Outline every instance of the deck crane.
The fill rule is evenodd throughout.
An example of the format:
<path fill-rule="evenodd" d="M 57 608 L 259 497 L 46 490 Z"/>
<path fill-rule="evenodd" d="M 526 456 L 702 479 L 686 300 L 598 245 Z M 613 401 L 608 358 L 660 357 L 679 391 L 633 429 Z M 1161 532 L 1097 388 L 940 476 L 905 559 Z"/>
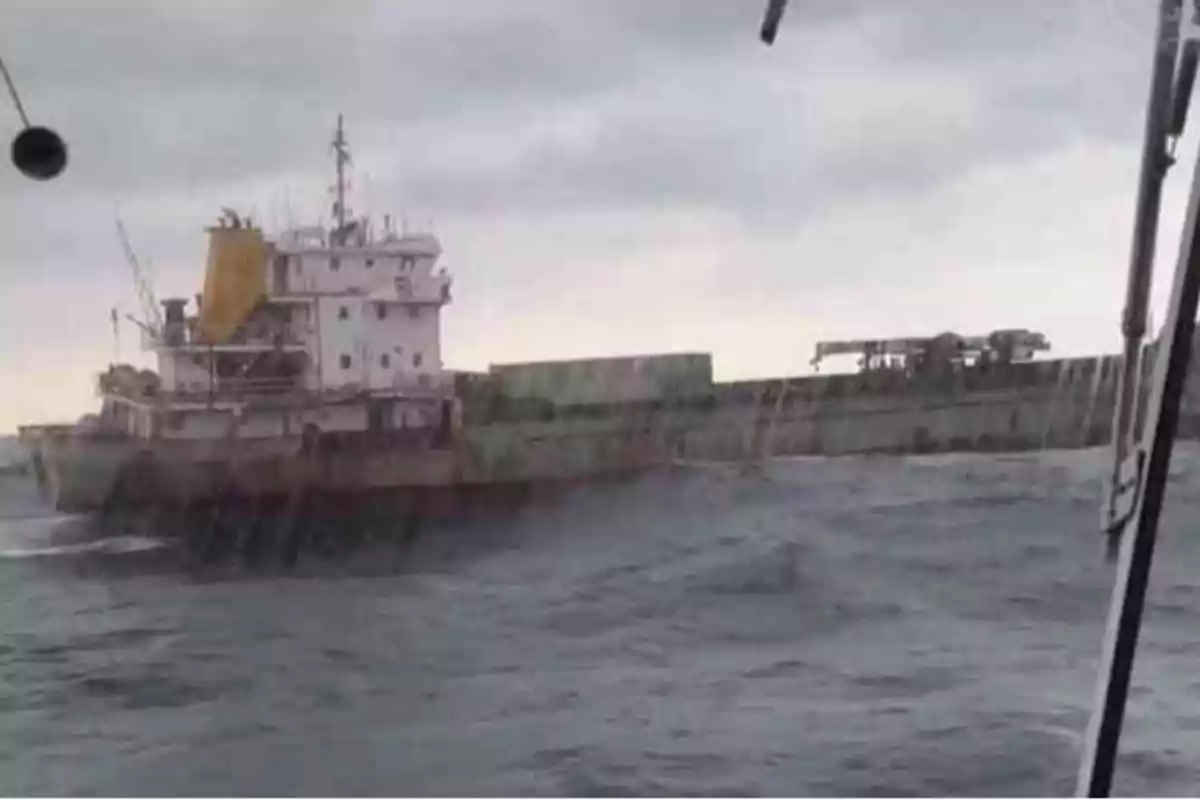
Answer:
<path fill-rule="evenodd" d="M 1175 158 L 1175 147 L 1183 132 L 1200 59 L 1200 39 L 1182 36 L 1183 0 L 1159 0 L 1152 64 L 1150 97 L 1146 110 L 1142 157 L 1122 326 L 1125 348 L 1113 426 L 1114 464 L 1104 508 L 1104 527 L 1118 564 L 1108 618 L 1096 702 L 1088 729 L 1076 789 L 1078 795 L 1106 797 L 1110 792 L 1173 447 L 1190 362 L 1200 298 L 1200 152 L 1196 158 L 1165 323 L 1160 333 L 1141 431 L 1138 427 L 1137 400 L 1142 395 L 1140 358 L 1145 333 L 1163 181 Z M 773 43 L 788 0 L 770 0 L 759 37 L 769 46 Z M 1200 0 L 1193 0 L 1193 23 L 1200 23 Z"/>
<path fill-rule="evenodd" d="M 866 339 L 821 341 L 817 343 L 810 365 L 817 369 L 822 360 L 830 356 L 847 355 L 859 355 L 859 367 L 865 370 L 886 366 L 892 359 L 899 358 L 905 368 L 911 370 L 917 368 L 931 357 L 937 361 L 1007 363 L 1031 360 L 1035 353 L 1050 350 L 1050 344 L 1044 333 L 1023 329 L 1005 329 L 982 335 L 963 336 L 950 332 L 928 337 L 901 337 L 873 340 Z"/>
<path fill-rule="evenodd" d="M 135 289 L 141 309 L 142 316 L 140 320 L 129 315 L 125 316 L 136 324 L 153 340 L 158 339 L 162 330 L 162 315 L 154 294 L 152 275 L 145 269 L 134 251 L 122 221 L 118 215 L 115 222 L 118 235 L 127 261 L 131 268 Z"/>

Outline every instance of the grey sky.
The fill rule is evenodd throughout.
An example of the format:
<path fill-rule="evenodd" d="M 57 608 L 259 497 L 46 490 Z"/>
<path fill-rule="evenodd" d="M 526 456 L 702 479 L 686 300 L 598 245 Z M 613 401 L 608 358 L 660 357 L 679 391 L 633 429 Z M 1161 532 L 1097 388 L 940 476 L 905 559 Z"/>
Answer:
<path fill-rule="evenodd" d="M 7 289 L 0 301 L 0 378 L 30 387 L 26 397 L 0 405 L 0 427 L 87 409 L 90 374 L 113 357 L 108 308 L 135 309 L 130 277 L 112 229 L 118 205 L 137 246 L 157 266 L 159 294 L 193 294 L 202 282 L 203 227 L 227 204 L 252 212 L 269 227 L 323 213 L 331 168 L 327 144 L 337 112 L 345 113 L 355 156 L 356 207 L 434 223 L 456 277 L 456 301 L 444 315 L 445 354 L 450 367 L 480 367 L 491 361 L 677 349 L 713 350 L 722 377 L 802 371 L 817 337 L 985 331 L 1019 324 L 1045 330 L 1061 352 L 1084 353 L 1115 346 L 1154 4 L 1143 0 L 794 0 L 775 49 L 757 43 L 760 0 L 516 0 L 443 3 L 57 3 L 29 0 L 0 6 L 0 44 L 34 117 L 62 129 L 72 146 L 72 165 L 61 181 L 37 186 L 5 170 L 0 238 Z M 1186 162 L 1173 177 L 1159 274 L 1171 265 Z M 134 330 L 124 329 L 121 356 L 134 357 Z"/>

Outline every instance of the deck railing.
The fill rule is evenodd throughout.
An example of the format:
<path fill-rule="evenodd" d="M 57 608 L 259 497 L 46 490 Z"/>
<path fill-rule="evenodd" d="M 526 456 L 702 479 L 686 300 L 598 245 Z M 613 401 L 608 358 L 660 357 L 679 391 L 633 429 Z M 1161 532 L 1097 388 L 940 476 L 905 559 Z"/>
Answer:
<path fill-rule="evenodd" d="M 219 397 L 223 399 L 267 395 L 273 396 L 307 392 L 300 380 L 293 378 L 218 378 L 208 381 L 197 381 L 177 388 L 172 392 L 159 392 L 162 396 L 178 399 Z"/>
<path fill-rule="evenodd" d="M 397 373 L 392 380 L 392 389 L 417 394 L 429 394 L 433 395 L 453 393 L 454 389 L 454 374 L 442 372 L 443 373 Z"/>

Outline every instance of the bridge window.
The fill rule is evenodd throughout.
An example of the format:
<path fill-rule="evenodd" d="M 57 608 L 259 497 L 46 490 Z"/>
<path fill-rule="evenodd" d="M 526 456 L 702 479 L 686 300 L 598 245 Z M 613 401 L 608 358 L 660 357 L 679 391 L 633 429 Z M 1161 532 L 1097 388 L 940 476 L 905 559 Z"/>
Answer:
<path fill-rule="evenodd" d="M 415 266 L 415 257 L 410 255 L 401 256 L 401 269 L 407 271 L 413 270 Z"/>
<path fill-rule="evenodd" d="M 345 306 L 340 306 L 338 316 L 340 320 L 344 320 L 348 319 L 349 315 L 349 309 Z"/>
<path fill-rule="evenodd" d="M 340 258 L 335 256 L 330 258 L 330 269 L 333 271 L 338 271 L 340 268 Z"/>
<path fill-rule="evenodd" d="M 352 360 L 350 355 L 346 354 L 342 354 L 340 357 L 340 365 L 342 369 L 349 369 L 352 364 Z"/>
<path fill-rule="evenodd" d="M 390 368 L 390 359 L 389 354 L 384 353 L 380 357 L 380 364 L 382 368 L 386 369 Z"/>
<path fill-rule="evenodd" d="M 380 320 L 384 320 L 387 315 L 387 309 L 385 303 L 376 303 L 377 318 Z"/>
<path fill-rule="evenodd" d="M 374 266 L 374 259 L 369 258 L 365 260 L 365 265 L 368 269 Z"/>
<path fill-rule="evenodd" d="M 414 367 L 420 367 L 423 361 L 423 357 L 421 352 L 414 352 L 412 360 Z"/>
<path fill-rule="evenodd" d="M 418 319 L 420 316 L 420 308 L 417 306 L 408 306 L 409 316 L 413 319 Z"/>

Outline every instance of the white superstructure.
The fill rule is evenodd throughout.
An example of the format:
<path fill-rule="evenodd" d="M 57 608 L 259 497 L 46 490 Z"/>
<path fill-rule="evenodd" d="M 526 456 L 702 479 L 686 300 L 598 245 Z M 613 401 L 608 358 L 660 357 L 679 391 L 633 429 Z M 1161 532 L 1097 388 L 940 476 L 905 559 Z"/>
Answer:
<path fill-rule="evenodd" d="M 337 199 L 333 205 L 333 225 L 288 229 L 269 239 L 230 209 L 210 233 L 209 270 L 204 297 L 163 300 L 162 328 L 143 324 L 143 346 L 156 356 L 157 376 L 119 366 L 102 375 L 98 387 L 105 402 L 98 424 L 145 437 L 205 438 L 234 436 L 256 438 L 293 434 L 311 424 L 324 432 L 425 428 L 439 423 L 453 394 L 450 376 L 442 370 L 440 311 L 451 299 L 451 276 L 437 264 L 443 249 L 432 233 L 397 233 L 387 216 L 378 228 L 368 216 L 349 220 L 345 211 L 343 166 L 348 159 L 340 116 L 334 146 L 338 169 Z M 224 325 L 216 336 L 214 318 Z"/>

